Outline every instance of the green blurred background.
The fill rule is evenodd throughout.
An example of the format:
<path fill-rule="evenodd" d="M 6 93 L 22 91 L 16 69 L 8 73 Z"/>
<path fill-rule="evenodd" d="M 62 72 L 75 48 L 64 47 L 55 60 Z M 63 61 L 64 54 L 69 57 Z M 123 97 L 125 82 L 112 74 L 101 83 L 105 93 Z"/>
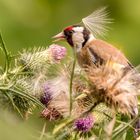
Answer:
<path fill-rule="evenodd" d="M 0 29 L 2 33 L 5 43 L 7 47 L 12 53 L 16 53 L 24 48 L 29 48 L 36 46 L 46 46 L 50 45 L 52 40 L 51 37 L 62 30 L 66 26 L 80 22 L 82 18 L 88 15 L 96 9 L 107 5 L 110 12 L 110 17 L 114 19 L 114 24 L 110 25 L 111 29 L 105 39 L 106 40 L 122 50 L 126 55 L 131 62 L 136 66 L 140 63 L 140 54 L 139 56 L 140 48 L 140 0 L 79 0 L 0 0 Z M 38 132 L 41 131 L 41 127 L 43 127 L 43 120 L 39 118 L 39 114 L 34 114 L 27 122 L 23 122 L 16 119 L 11 119 L 10 123 L 8 119 L 12 116 L 8 114 L 2 116 L 0 120 L 0 140 L 32 139 L 36 139 L 34 137 L 38 136 Z M 1 52 L 0 55 L 0 64 L 2 64 L 4 60 Z"/>

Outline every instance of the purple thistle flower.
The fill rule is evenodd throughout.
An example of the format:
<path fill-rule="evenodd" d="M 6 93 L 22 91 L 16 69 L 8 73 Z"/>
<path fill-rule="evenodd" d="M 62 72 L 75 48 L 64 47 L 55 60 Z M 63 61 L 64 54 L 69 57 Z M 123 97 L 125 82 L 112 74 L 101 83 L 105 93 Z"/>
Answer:
<path fill-rule="evenodd" d="M 43 96 L 41 96 L 40 100 L 42 104 L 46 105 L 47 106 L 49 102 L 52 98 L 52 93 L 50 87 L 51 89 L 51 85 L 47 82 L 44 86 L 44 92 Z"/>
<path fill-rule="evenodd" d="M 86 132 L 88 132 L 93 126 L 95 121 L 93 117 L 94 116 L 89 115 L 89 116 L 82 118 L 77 119 L 74 123 L 75 128 L 79 131 Z"/>
<path fill-rule="evenodd" d="M 59 61 L 65 57 L 66 53 L 66 48 L 58 45 L 56 44 L 52 44 L 49 48 L 51 52 L 52 56 L 54 60 L 59 62 Z"/>

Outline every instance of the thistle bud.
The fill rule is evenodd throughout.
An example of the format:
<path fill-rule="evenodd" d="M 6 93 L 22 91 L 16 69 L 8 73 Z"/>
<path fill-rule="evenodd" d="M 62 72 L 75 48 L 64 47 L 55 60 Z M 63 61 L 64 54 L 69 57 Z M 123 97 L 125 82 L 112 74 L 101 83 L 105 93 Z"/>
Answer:
<path fill-rule="evenodd" d="M 61 115 L 55 108 L 47 107 L 49 108 L 46 108 L 41 112 L 41 116 L 46 119 L 52 121 L 57 120 L 63 117 Z"/>

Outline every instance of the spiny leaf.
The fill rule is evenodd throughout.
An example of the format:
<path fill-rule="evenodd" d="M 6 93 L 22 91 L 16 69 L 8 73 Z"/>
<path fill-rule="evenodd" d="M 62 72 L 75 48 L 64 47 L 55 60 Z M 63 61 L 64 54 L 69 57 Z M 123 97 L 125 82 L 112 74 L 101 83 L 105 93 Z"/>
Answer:
<path fill-rule="evenodd" d="M 5 93 L 11 102 L 12 106 L 13 104 L 14 109 L 16 109 L 18 113 L 19 113 L 22 118 L 24 118 L 19 108 L 20 107 L 17 107 L 13 100 L 13 99 L 10 94 L 9 95 L 6 91 Z"/>
<path fill-rule="evenodd" d="M 15 89 L 9 88 L 11 89 L 6 89 L 11 92 L 12 92 L 17 95 L 23 97 L 32 101 L 38 105 L 44 108 L 44 106 L 38 99 L 33 96 L 26 93 L 25 92 L 18 89 L 17 88 Z"/>
<path fill-rule="evenodd" d="M 4 69 L 7 74 L 9 68 L 10 62 L 10 55 L 6 47 L 2 38 L 1 33 L 0 35 L 0 48 L 1 48 L 5 55 L 6 60 L 5 63 L 5 68 Z"/>

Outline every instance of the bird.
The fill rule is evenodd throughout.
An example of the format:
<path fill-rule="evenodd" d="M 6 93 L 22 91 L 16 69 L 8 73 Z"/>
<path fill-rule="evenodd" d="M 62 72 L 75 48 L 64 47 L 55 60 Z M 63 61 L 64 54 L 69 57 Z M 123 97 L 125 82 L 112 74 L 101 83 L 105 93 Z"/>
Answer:
<path fill-rule="evenodd" d="M 102 40 L 96 38 L 94 35 L 99 34 L 104 34 L 104 31 L 106 31 L 106 26 L 103 24 L 109 23 L 109 19 L 106 18 L 107 14 L 104 7 L 101 9 L 97 10 L 87 17 L 82 19 L 82 20 L 85 24 L 85 26 L 81 25 L 74 25 L 66 27 L 62 32 L 53 37 L 54 38 L 60 40 L 65 39 L 74 50 L 75 50 L 77 59 L 80 66 L 82 67 L 85 65 L 89 65 L 93 63 L 96 64 L 100 64 L 108 61 L 109 60 L 113 61 L 114 63 L 118 64 L 118 66 L 126 68 L 126 67 L 130 68 L 133 67 L 132 65 L 121 51 L 112 45 Z M 92 27 L 89 26 L 92 25 Z M 90 30 L 91 28 L 91 32 Z M 92 32 L 93 30 L 93 34 Z"/>
<path fill-rule="evenodd" d="M 53 37 L 54 39 L 59 40 L 66 40 L 68 43 L 72 48 L 73 49 L 76 56 L 77 61 L 81 68 L 86 68 L 87 66 L 88 70 L 86 69 L 89 78 L 93 84 L 100 88 L 104 89 L 104 95 L 98 95 L 98 96 L 103 98 L 104 102 L 105 102 L 110 106 L 114 108 L 119 112 L 129 115 L 133 118 L 138 115 L 137 94 L 138 90 L 138 86 L 136 81 L 134 77 L 136 77 L 136 79 L 140 79 L 134 67 L 127 58 L 122 51 L 121 51 L 113 45 L 107 42 L 97 38 L 98 35 L 104 35 L 104 32 L 107 31 L 106 23 L 110 23 L 110 21 L 107 16 L 108 16 L 108 13 L 106 12 L 106 8 L 102 8 L 95 11 L 90 15 L 82 19 L 82 23 L 74 25 L 69 26 L 63 29 L 63 31 Z M 108 79 L 111 77 L 113 79 Z M 102 82 L 105 81 L 105 83 Z"/>

